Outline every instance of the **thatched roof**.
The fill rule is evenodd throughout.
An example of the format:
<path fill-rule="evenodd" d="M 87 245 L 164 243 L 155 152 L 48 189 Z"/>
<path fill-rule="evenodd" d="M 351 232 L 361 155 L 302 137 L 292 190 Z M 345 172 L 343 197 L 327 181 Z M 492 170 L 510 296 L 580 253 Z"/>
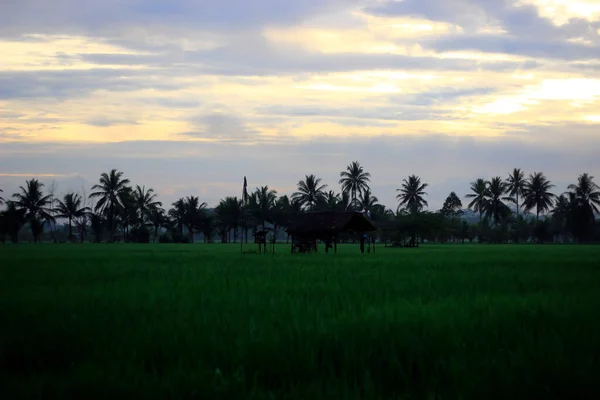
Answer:
<path fill-rule="evenodd" d="M 324 212 L 311 212 L 298 215 L 292 218 L 286 232 L 292 235 L 331 235 L 346 231 L 367 232 L 375 231 L 376 227 L 373 224 L 366 216 L 359 212 L 341 212 L 328 211 Z"/>

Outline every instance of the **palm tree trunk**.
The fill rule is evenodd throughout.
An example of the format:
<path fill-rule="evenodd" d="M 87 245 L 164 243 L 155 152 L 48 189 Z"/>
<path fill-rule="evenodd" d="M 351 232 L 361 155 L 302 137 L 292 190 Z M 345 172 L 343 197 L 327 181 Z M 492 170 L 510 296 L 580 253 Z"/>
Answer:
<path fill-rule="evenodd" d="M 69 238 L 68 236 L 69 241 L 72 241 L 72 219 L 73 218 L 69 217 Z"/>

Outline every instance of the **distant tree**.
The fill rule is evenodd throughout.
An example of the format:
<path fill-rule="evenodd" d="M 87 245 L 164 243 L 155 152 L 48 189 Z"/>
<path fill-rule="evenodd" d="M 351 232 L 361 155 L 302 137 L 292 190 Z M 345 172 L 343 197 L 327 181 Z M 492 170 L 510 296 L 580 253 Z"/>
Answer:
<path fill-rule="evenodd" d="M 149 209 L 148 216 L 148 220 L 149 224 L 153 227 L 154 231 L 152 242 L 156 242 L 158 237 L 158 233 L 161 228 L 167 226 L 169 221 L 167 216 L 165 210 L 159 207 L 153 207 Z"/>
<path fill-rule="evenodd" d="M 257 188 L 255 192 L 256 194 L 258 205 L 258 214 L 263 230 L 267 229 L 266 228 L 266 222 L 271 221 L 272 217 L 272 212 L 276 204 L 277 198 L 277 192 L 271 189 L 267 186 L 262 186 L 264 187 Z"/>
<path fill-rule="evenodd" d="M 508 178 L 506 182 L 507 184 L 506 189 L 509 195 L 511 196 L 510 201 L 514 202 L 517 208 L 516 212 L 517 220 L 519 216 L 520 206 L 519 198 L 522 197 L 525 186 L 526 181 L 524 173 L 521 169 L 515 168 L 512 173 L 510 173 Z"/>
<path fill-rule="evenodd" d="M 536 208 L 536 222 L 539 222 L 540 213 L 548 211 L 552 206 L 556 195 L 549 191 L 555 186 L 540 172 L 531 173 L 525 184 L 523 192 L 523 206 L 526 212 Z"/>
<path fill-rule="evenodd" d="M 421 211 L 428 203 L 423 197 L 428 194 L 424 191 L 428 185 L 427 183 L 422 183 L 420 178 L 416 175 L 412 175 L 407 178 L 409 179 L 404 179 L 401 188 L 396 190 L 400 193 L 396 196 L 399 201 L 398 209 L 404 206 L 411 214 L 415 214 Z"/>
<path fill-rule="evenodd" d="M 127 186 L 130 182 L 129 179 L 123 179 L 123 173 L 113 168 L 109 173 L 102 173 L 98 183 L 92 187 L 93 192 L 90 194 L 90 198 L 98 199 L 94 209 L 95 212 L 101 212 L 105 214 L 107 219 L 108 227 L 111 237 L 111 241 L 115 232 L 116 226 L 116 217 L 120 208 L 124 207 L 122 199 L 127 191 Z"/>
<path fill-rule="evenodd" d="M 487 200 L 488 196 L 488 184 L 483 178 L 478 178 L 477 180 L 471 183 L 471 193 L 467 194 L 465 197 L 473 200 L 468 204 L 468 208 L 478 213 L 479 215 L 479 223 L 481 227 L 483 220 L 483 214 L 486 209 Z"/>
<path fill-rule="evenodd" d="M 365 212 L 369 214 L 371 213 L 375 205 L 378 203 L 379 199 L 372 195 L 370 188 L 367 187 L 361 191 L 358 201 L 358 204 L 361 210 L 361 211 Z"/>
<path fill-rule="evenodd" d="M 168 215 L 171 219 L 178 233 L 183 237 L 184 233 L 184 228 L 185 222 L 184 224 L 185 214 L 185 200 L 183 197 L 172 203 L 172 208 L 168 211 Z"/>
<path fill-rule="evenodd" d="M 43 228 L 45 222 L 54 220 L 49 207 L 51 202 L 51 196 L 43 193 L 43 189 L 44 184 L 35 179 L 28 180 L 25 187 L 20 186 L 20 192 L 13 195 L 15 199 L 14 203 L 16 207 L 25 211 L 25 217 L 31 228 L 35 243 L 39 241 Z"/>
<path fill-rule="evenodd" d="M 7 201 L 6 204 L 7 205 L 6 209 L 0 212 L 0 239 L 4 240 L 4 236 L 7 235 L 13 243 L 17 243 L 19 240 L 19 232 L 26 221 L 26 210 L 17 208 L 16 202 L 11 201 Z"/>
<path fill-rule="evenodd" d="M 82 197 L 76 193 L 67 193 L 62 200 L 57 199 L 57 205 L 55 211 L 55 218 L 63 218 L 68 220 L 68 237 L 70 241 L 73 238 L 72 229 L 73 220 L 81 219 L 87 214 L 91 212 L 90 208 L 82 205 L 83 201 Z"/>
<path fill-rule="evenodd" d="M 339 184 L 341 184 L 342 191 L 351 194 L 352 202 L 352 206 L 355 210 L 358 205 L 357 200 L 357 195 L 362 193 L 367 189 L 369 189 L 370 173 L 364 171 L 364 169 L 358 161 L 354 161 L 347 166 L 346 170 L 340 173 L 340 177 Z"/>
<path fill-rule="evenodd" d="M 221 200 L 215 209 L 219 222 L 224 225 L 225 231 L 229 232 L 233 229 L 234 242 L 237 241 L 237 231 L 240 225 L 242 205 L 242 201 L 235 197 L 227 197 Z"/>
<path fill-rule="evenodd" d="M 510 197 L 505 196 L 507 190 L 508 184 L 504 182 L 501 177 L 498 176 L 491 179 L 487 184 L 487 198 L 485 208 L 485 212 L 487 216 L 491 217 L 494 222 L 494 226 L 497 227 L 501 219 L 506 218 L 510 215 L 510 210 L 504 201 L 510 201 Z"/>
<path fill-rule="evenodd" d="M 94 242 L 99 243 L 102 241 L 102 234 L 104 230 L 106 223 L 106 219 L 99 213 L 92 213 L 90 216 L 90 227 L 92 232 L 94 236 Z"/>
<path fill-rule="evenodd" d="M 345 211 L 352 210 L 352 205 L 351 203 L 352 201 L 348 192 L 341 192 L 341 193 L 337 195 L 337 204 L 336 211 Z"/>
<path fill-rule="evenodd" d="M 301 204 L 303 208 L 310 210 L 314 210 L 315 206 L 325 197 L 325 190 L 328 185 L 321 185 L 321 179 L 312 174 L 310 175 L 306 175 L 305 180 L 300 180 L 298 183 L 298 191 L 292 194 L 292 200 L 296 200 Z"/>
<path fill-rule="evenodd" d="M 588 173 L 584 173 L 578 177 L 578 183 L 569 185 L 568 188 L 581 202 L 591 208 L 595 213 L 599 213 L 600 199 L 600 188 L 594 181 L 594 177 L 589 175 Z"/>
<path fill-rule="evenodd" d="M 449 196 L 446 199 L 440 212 L 445 216 L 451 218 L 455 218 L 459 217 L 462 213 L 462 209 L 463 205 L 462 202 L 455 192 L 451 192 Z"/>
<path fill-rule="evenodd" d="M 194 232 L 201 227 L 202 222 L 205 217 L 205 211 L 207 204 L 203 202 L 201 203 L 198 197 L 192 196 L 187 196 L 184 201 L 184 210 L 183 221 L 187 229 L 188 233 L 189 243 L 194 243 Z"/>
<path fill-rule="evenodd" d="M 142 223 L 146 222 L 147 219 L 152 210 L 158 208 L 162 206 L 162 202 L 157 200 L 157 195 L 154 190 L 155 189 L 150 188 L 146 190 L 145 186 L 139 187 L 141 186 L 137 185 L 133 193 L 133 200 L 134 206 L 136 210 L 139 214 L 139 218 Z"/>

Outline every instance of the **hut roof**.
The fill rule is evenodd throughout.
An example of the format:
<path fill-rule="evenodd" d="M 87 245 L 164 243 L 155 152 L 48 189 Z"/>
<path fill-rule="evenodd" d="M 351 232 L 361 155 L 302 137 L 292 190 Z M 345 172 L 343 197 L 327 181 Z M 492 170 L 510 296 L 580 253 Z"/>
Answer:
<path fill-rule="evenodd" d="M 324 212 L 312 212 L 306 213 L 293 217 L 286 231 L 292 235 L 329 234 L 336 234 L 345 231 L 368 232 L 377 230 L 370 220 L 363 214 L 359 212 L 347 211 L 341 212 L 328 211 Z"/>

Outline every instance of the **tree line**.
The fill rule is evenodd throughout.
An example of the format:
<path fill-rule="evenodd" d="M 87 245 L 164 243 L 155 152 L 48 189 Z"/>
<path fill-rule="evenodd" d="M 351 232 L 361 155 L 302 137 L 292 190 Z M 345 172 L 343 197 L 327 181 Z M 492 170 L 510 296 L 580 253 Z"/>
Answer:
<path fill-rule="evenodd" d="M 292 216 L 311 211 L 358 211 L 366 214 L 380 230 L 377 234 L 381 240 L 398 244 L 408 239 L 435 242 L 475 241 L 500 243 L 537 242 L 583 242 L 600 240 L 600 228 L 596 218 L 600 205 L 600 188 L 589 173 L 584 173 L 560 195 L 554 192 L 555 187 L 541 171 L 527 175 L 517 167 L 505 177 L 480 178 L 471 183 L 469 191 L 463 198 L 469 201 L 466 208 L 478 216 L 476 221 L 468 221 L 460 196 L 451 192 L 439 211 L 427 211 L 427 184 L 414 174 L 406 178 L 397 190 L 398 205 L 394 210 L 382 205 L 370 190 L 370 175 L 357 160 L 340 173 L 340 192 L 333 191 L 315 175 L 307 175 L 297 183 L 297 190 L 290 196 L 281 194 L 265 185 L 239 197 L 225 197 L 212 210 L 196 196 L 182 197 L 165 209 L 154 189 L 132 184 L 121 171 L 115 169 L 101 175 L 89 194 L 70 192 L 59 198 L 45 191 L 44 184 L 36 179 L 27 180 L 11 198 L 0 197 L 0 205 L 5 204 L 0 216 L 0 239 L 17 242 L 21 231 L 27 227 L 34 242 L 40 241 L 44 233 L 56 241 L 57 221 L 63 219 L 68 241 L 194 242 L 195 234 L 201 233 L 206 243 L 216 239 L 222 242 L 248 241 L 248 235 L 260 228 L 271 230 L 276 237 L 283 233 Z"/>

